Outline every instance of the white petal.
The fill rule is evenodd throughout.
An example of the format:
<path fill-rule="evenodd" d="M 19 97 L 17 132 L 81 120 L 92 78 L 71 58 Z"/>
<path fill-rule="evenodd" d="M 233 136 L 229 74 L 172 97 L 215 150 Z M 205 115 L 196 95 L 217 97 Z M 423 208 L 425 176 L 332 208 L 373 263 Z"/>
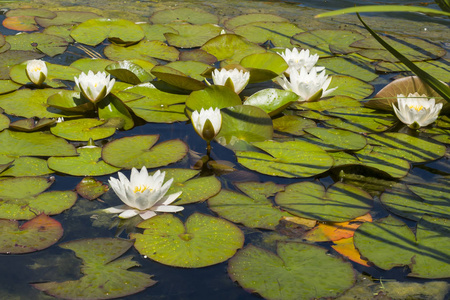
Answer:
<path fill-rule="evenodd" d="M 157 215 L 156 213 L 150 210 L 147 211 L 143 212 L 141 212 L 139 213 L 140 217 L 145 220 L 146 220 Z"/>
<path fill-rule="evenodd" d="M 181 206 L 180 206 L 162 205 L 160 206 L 156 206 L 152 208 L 153 211 L 162 212 L 178 212 L 183 210 L 185 208 Z"/>
<path fill-rule="evenodd" d="M 125 219 L 130 218 L 135 216 L 140 212 L 134 209 L 129 209 L 124 211 L 118 216 L 121 218 Z"/>
<path fill-rule="evenodd" d="M 116 206 L 105 209 L 103 209 L 104 212 L 109 213 L 121 213 L 126 210 L 130 208 L 129 207 L 125 205 L 118 205 L 120 206 Z"/>

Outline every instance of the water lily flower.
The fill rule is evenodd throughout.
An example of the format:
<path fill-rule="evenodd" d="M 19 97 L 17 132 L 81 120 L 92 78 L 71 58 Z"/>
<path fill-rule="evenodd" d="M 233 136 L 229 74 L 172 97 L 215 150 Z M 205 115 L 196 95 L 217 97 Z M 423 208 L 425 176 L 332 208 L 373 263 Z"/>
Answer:
<path fill-rule="evenodd" d="M 288 64 L 288 68 L 285 72 L 289 74 L 294 70 L 298 71 L 303 67 L 305 67 L 308 73 L 313 69 L 311 68 L 316 68 L 316 71 L 320 71 L 324 70 L 324 67 L 315 67 L 315 65 L 319 59 L 319 55 L 315 54 L 311 56 L 309 49 L 303 49 L 299 52 L 297 48 L 293 48 L 293 50 L 287 49 L 283 52 L 278 54 L 283 57 L 287 64 Z"/>
<path fill-rule="evenodd" d="M 205 140 L 209 143 L 219 132 L 221 128 L 222 124 L 222 116 L 219 108 L 214 109 L 211 107 L 206 110 L 202 108 L 199 113 L 196 109 L 191 115 L 191 120 L 194 128 L 199 135 Z"/>
<path fill-rule="evenodd" d="M 245 72 L 242 70 L 235 69 L 229 70 L 223 69 L 219 70 L 215 69 L 212 74 L 212 78 L 215 85 L 227 86 L 234 90 L 238 94 L 246 87 L 249 81 L 250 76 L 250 72 Z"/>
<path fill-rule="evenodd" d="M 134 167 L 131 172 L 130 180 L 122 173 L 118 172 L 119 179 L 111 177 L 109 183 L 114 191 L 124 204 L 103 210 L 109 213 L 120 213 L 119 218 L 130 218 L 139 215 L 145 220 L 155 216 L 157 212 L 179 212 L 185 208 L 180 206 L 169 205 L 179 197 L 182 192 L 178 192 L 170 195 L 165 195 L 173 182 L 173 178 L 164 183 L 165 172 L 156 171 L 153 176 L 149 175 L 145 166 L 139 171 Z"/>
<path fill-rule="evenodd" d="M 326 90 L 329 86 L 331 81 L 331 76 L 329 79 L 324 70 L 318 74 L 315 68 L 312 68 L 309 73 L 305 67 L 301 67 L 300 71 L 292 70 L 289 80 L 284 74 L 282 76 L 277 78 L 277 82 L 281 85 L 283 89 L 291 91 L 297 94 L 299 97 L 298 101 L 312 101 L 317 100 L 328 95 L 338 87 Z"/>
<path fill-rule="evenodd" d="M 113 87 L 116 79 L 110 79 L 110 75 L 107 76 L 105 72 L 99 72 L 95 74 L 90 70 L 87 75 L 83 71 L 79 76 L 74 78 L 76 84 L 81 91 L 84 96 L 92 102 L 95 103 L 101 100 L 109 94 Z"/>
<path fill-rule="evenodd" d="M 428 99 L 425 95 L 420 95 L 417 92 L 413 94 L 411 92 L 407 97 L 402 94 L 397 94 L 397 101 L 398 109 L 394 104 L 393 106 L 395 113 L 400 120 L 402 122 L 408 126 L 413 129 L 417 129 L 421 127 L 426 126 L 434 122 L 437 118 L 443 105 L 442 103 L 435 104 L 435 98 Z"/>
<path fill-rule="evenodd" d="M 26 72 L 27 76 L 31 82 L 38 86 L 42 84 L 45 80 L 46 79 L 48 70 L 45 62 L 41 60 L 29 60 L 27 63 L 26 68 Z"/>

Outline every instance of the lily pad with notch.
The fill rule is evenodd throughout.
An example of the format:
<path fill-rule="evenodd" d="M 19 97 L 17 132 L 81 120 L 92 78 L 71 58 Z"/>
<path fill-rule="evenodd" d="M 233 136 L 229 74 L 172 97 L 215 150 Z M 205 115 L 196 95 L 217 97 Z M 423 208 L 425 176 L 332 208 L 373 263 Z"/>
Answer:
<path fill-rule="evenodd" d="M 25 33 L 18 35 L 12 35 L 6 36 L 6 40 L 11 46 L 11 50 L 33 51 L 39 53 L 43 53 L 51 57 L 64 53 L 67 48 L 68 44 L 66 40 L 60 37 L 55 36 L 37 32 L 35 33 Z"/>
<path fill-rule="evenodd" d="M 189 96 L 186 101 L 186 113 L 190 116 L 192 112 L 196 110 L 200 111 L 201 109 L 216 108 L 216 107 L 220 109 L 233 106 L 239 105 L 242 103 L 240 97 L 233 91 L 227 87 L 223 86 L 213 85 L 205 88 L 201 90 L 192 92 Z M 226 122 L 222 122 L 224 126 Z"/>
<path fill-rule="evenodd" d="M 104 50 L 104 55 L 110 59 L 118 61 L 125 60 L 138 59 L 147 60 L 151 62 L 156 65 L 159 62 L 155 59 L 159 59 L 169 61 L 173 61 L 177 60 L 179 55 L 179 51 L 175 47 L 169 46 L 164 43 L 160 41 L 153 41 L 143 40 L 137 44 L 126 47 L 122 47 L 117 45 L 112 44 L 107 46 Z"/>
<path fill-rule="evenodd" d="M 245 57 L 240 61 L 240 65 L 247 69 L 250 73 L 250 78 L 249 83 L 253 83 L 262 82 L 273 79 L 283 73 L 288 67 L 287 63 L 285 61 L 280 55 L 274 53 L 268 52 L 263 53 L 259 53 L 251 54 Z"/>
<path fill-rule="evenodd" d="M 176 32 L 171 32 L 163 33 L 169 45 L 174 46 L 178 48 L 190 48 L 201 47 L 205 43 L 212 38 L 216 36 L 221 32 L 222 28 L 213 24 L 192 25 L 192 24 L 175 24 L 169 24 Z"/>
<path fill-rule="evenodd" d="M 194 91 L 200 90 L 205 88 L 207 86 L 203 82 L 188 76 L 181 71 L 178 70 L 166 65 L 162 66 L 157 65 L 151 71 L 153 75 L 162 80 L 174 86 L 185 90 Z"/>
<path fill-rule="evenodd" d="M 219 20 L 218 17 L 203 10 L 199 9 L 179 7 L 180 8 L 174 8 L 166 9 L 154 12 L 150 19 L 153 24 L 168 24 L 172 22 L 178 23 L 179 22 L 187 22 L 193 24 L 207 24 L 205 23 L 217 24 Z"/>
<path fill-rule="evenodd" d="M 0 176 L 22 177 L 23 176 L 41 176 L 50 174 L 55 172 L 53 170 L 49 169 L 47 164 L 47 160 L 39 158 L 33 157 L 28 157 L 22 156 L 24 157 L 18 157 L 14 158 L 14 160 L 8 168 L 2 172 L 0 170 Z"/>
<path fill-rule="evenodd" d="M 50 130 L 54 135 L 65 138 L 65 139 L 75 141 L 87 141 L 91 138 L 95 140 L 103 139 L 111 136 L 116 132 L 115 128 L 102 126 L 107 122 L 103 120 L 93 119 L 88 119 L 84 118 L 82 119 L 69 120 L 62 122 L 58 123 L 53 127 Z"/>
<path fill-rule="evenodd" d="M 270 116 L 274 116 L 281 112 L 290 105 L 298 100 L 298 95 L 293 92 L 289 91 L 282 90 L 269 88 L 261 90 L 253 94 L 245 100 L 243 104 L 258 107 L 265 111 Z"/>
<path fill-rule="evenodd" d="M 291 47 L 291 37 L 300 33 L 305 32 L 295 24 L 290 22 L 269 22 L 271 21 L 265 21 L 249 23 L 244 25 L 239 26 L 233 29 L 235 33 L 244 37 L 250 41 L 257 44 L 261 44 L 267 41 L 271 41 L 274 46 L 279 47 Z"/>
<path fill-rule="evenodd" d="M 92 200 L 96 199 L 105 193 L 109 190 L 109 186 L 98 180 L 92 177 L 85 177 L 77 184 L 76 188 L 76 192 L 85 199 Z"/>
<path fill-rule="evenodd" d="M 143 68 L 137 64 L 130 61 L 124 60 L 126 61 L 122 61 L 108 65 L 105 69 L 106 71 L 114 76 L 120 80 L 132 84 L 139 84 L 143 82 L 151 81 L 154 77 Z"/>

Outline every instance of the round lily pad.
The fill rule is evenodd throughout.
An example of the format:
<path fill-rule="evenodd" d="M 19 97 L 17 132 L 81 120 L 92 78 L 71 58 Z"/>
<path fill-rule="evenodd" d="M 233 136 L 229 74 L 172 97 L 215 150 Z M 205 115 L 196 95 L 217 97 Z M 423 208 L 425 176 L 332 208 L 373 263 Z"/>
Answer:
<path fill-rule="evenodd" d="M 285 300 L 331 298 L 335 297 L 352 287 L 355 281 L 355 276 L 351 264 L 328 254 L 326 249 L 313 245 L 301 243 L 294 243 L 278 242 L 277 247 L 277 254 L 273 253 L 261 248 L 251 245 L 238 252 L 229 262 L 228 273 L 232 280 L 237 282 L 246 290 L 259 294 L 266 299 L 281 299 Z"/>
<path fill-rule="evenodd" d="M 64 66 L 56 64 L 53 64 L 46 62 L 46 65 L 48 69 L 48 75 L 43 84 L 56 88 L 61 87 L 65 87 L 65 85 L 58 80 L 69 80 L 73 81 L 74 76 L 79 75 L 79 70 L 68 66 Z M 26 74 L 26 67 L 27 63 L 26 62 L 13 66 L 10 71 L 10 76 L 12 80 L 16 82 L 21 84 L 25 84 L 30 83 L 30 81 Z"/>
<path fill-rule="evenodd" d="M 16 90 L 22 86 L 22 85 L 16 83 L 10 80 L 0 80 L 0 94 L 5 94 Z"/>
<path fill-rule="evenodd" d="M 24 16 L 15 16 L 7 17 L 7 18 L 3 20 L 2 25 L 6 28 L 13 30 L 20 31 L 35 31 L 39 29 L 39 28 L 36 23 L 34 16 L 28 16 L 22 15 Z"/>
<path fill-rule="evenodd" d="M 255 93 L 246 99 L 243 104 L 246 105 L 250 105 L 261 108 L 263 110 L 270 116 L 274 116 L 281 112 L 287 107 L 298 99 L 298 95 L 290 91 L 281 90 L 277 89 L 264 89 Z"/>
<path fill-rule="evenodd" d="M 104 50 L 105 56 L 112 60 L 120 61 L 125 60 L 137 59 L 148 60 L 157 65 L 157 62 L 154 58 L 170 61 L 174 61 L 178 59 L 179 51 L 175 47 L 169 46 L 164 43 L 160 41 L 153 41 L 143 40 L 137 44 L 126 47 L 122 47 L 117 45 L 112 44 L 107 46 Z"/>
<path fill-rule="evenodd" d="M 358 228 L 354 236 L 354 241 L 356 248 L 360 251 L 361 255 L 377 266 L 385 270 L 398 266 L 409 266 L 411 272 L 409 276 L 425 278 L 444 278 L 450 276 L 450 266 L 447 262 L 450 255 L 450 239 L 448 234 L 450 231 L 449 220 L 430 216 L 425 216 L 419 221 L 415 235 L 407 225 L 401 221 L 389 215 L 387 218 L 381 219 L 372 223 L 365 223 Z"/>
<path fill-rule="evenodd" d="M 237 250 L 243 246 L 244 239 L 244 235 L 238 227 L 231 223 L 222 219 L 198 213 L 194 213 L 187 219 L 185 224 L 178 218 L 172 214 L 159 215 L 139 223 L 137 227 L 145 229 L 143 234 L 135 233 L 130 234 L 130 239 L 136 239 L 134 247 L 142 254 L 160 263 L 172 266 L 188 268 L 198 268 L 213 265 L 224 261 L 233 256 Z"/>
<path fill-rule="evenodd" d="M 225 21 L 225 24 L 227 28 L 232 29 L 239 26 L 251 23 L 258 22 L 268 21 L 269 22 L 288 22 L 289 20 L 287 19 L 274 14 L 265 14 L 261 13 L 259 14 L 248 14 L 236 16 Z"/>
<path fill-rule="evenodd" d="M 58 110 L 64 111 L 68 113 L 84 113 L 89 112 L 94 110 L 94 106 L 92 102 L 88 100 L 84 97 L 81 97 L 80 92 L 69 90 L 59 90 L 57 93 L 53 94 L 47 98 L 47 105 Z"/>
<path fill-rule="evenodd" d="M 259 44 L 263 43 L 269 40 L 277 47 L 291 47 L 291 37 L 304 31 L 295 24 L 288 22 L 273 22 L 263 21 L 261 22 L 257 22 L 251 23 L 234 28 L 233 31 L 237 34 L 242 36 L 246 38 L 250 41 Z"/>
<path fill-rule="evenodd" d="M 68 45 L 67 41 L 63 38 L 42 33 L 22 33 L 24 34 L 6 36 L 6 40 L 11 46 L 11 50 L 17 50 L 32 51 L 45 54 L 52 57 L 56 55 L 64 53 Z"/>
<path fill-rule="evenodd" d="M 321 221 L 338 222 L 348 221 L 369 212 L 372 207 L 373 202 L 371 196 L 366 192 L 354 186 L 338 182 L 334 184 L 326 190 L 323 185 L 317 182 L 302 182 L 292 184 L 286 187 L 284 192 L 281 192 L 276 195 L 275 202 L 285 210 L 295 215 L 305 218 L 313 219 Z"/>
<path fill-rule="evenodd" d="M 14 65 L 22 62 L 28 60 L 37 59 L 42 58 L 46 54 L 38 53 L 32 51 L 10 50 L 6 51 L 5 53 L 1 53 L 1 47 L 0 50 L 1 55 L 0 66 L 0 79 L 6 80 L 9 79 L 9 73 L 10 67 Z M 0 40 L 1 42 L 1 37 Z"/>
<path fill-rule="evenodd" d="M 327 171 L 333 164 L 333 158 L 327 154 L 324 150 L 317 146 L 307 142 L 297 140 L 281 143 L 273 141 L 254 142 L 252 145 L 262 150 L 261 152 L 243 151 L 237 151 L 236 154 L 238 162 L 247 168 L 267 175 L 291 178 L 313 176 Z"/>
<path fill-rule="evenodd" d="M 89 300 L 92 299 L 110 299 L 124 297 L 141 291 L 150 286 L 154 285 L 157 282 L 151 279 L 152 276 L 141 272 L 132 271 L 128 271 L 129 268 L 137 267 L 140 265 L 129 257 L 118 258 L 123 254 L 132 246 L 133 241 L 114 238 L 97 238 L 71 241 L 61 244 L 60 247 L 74 251 L 77 256 L 83 260 L 83 264 L 81 270 L 84 275 L 80 279 L 58 282 L 33 283 L 32 285 L 39 290 L 58 298 L 73 299 L 80 298 Z"/>
<path fill-rule="evenodd" d="M 111 40 L 114 43 L 128 45 L 133 44 L 144 38 L 144 32 L 140 26 L 131 21 L 122 19 L 90 19 L 78 25 L 72 30 L 71 35 L 77 42 L 88 45 L 95 46 L 97 45 L 107 38 Z"/>
<path fill-rule="evenodd" d="M 170 67 L 166 65 L 162 66 L 155 66 L 152 70 L 152 74 L 158 78 L 172 85 L 186 90 L 190 90 L 194 91 L 203 89 L 207 86 L 204 83 L 196 79 L 190 77 L 180 71 Z"/>
<path fill-rule="evenodd" d="M 9 127 L 10 123 L 10 122 L 9 118 L 5 115 L 4 114 L 0 114 L 0 131 L 1 131 Z"/>
<path fill-rule="evenodd" d="M 94 72 L 95 73 L 100 72 L 104 72 L 107 66 L 112 64 L 115 62 L 107 59 L 99 58 L 94 59 L 90 58 L 82 58 L 73 62 L 70 66 L 79 70 L 77 76 L 82 72 L 86 73 L 86 74 L 90 71 Z"/>
<path fill-rule="evenodd" d="M 240 65 L 247 69 L 250 73 L 250 78 L 249 82 L 252 83 L 267 81 L 276 77 L 285 71 L 289 67 L 285 61 L 280 55 L 269 52 L 265 53 L 259 53 L 251 54 L 245 57 L 241 60 Z"/>
<path fill-rule="evenodd" d="M 154 78 L 151 74 L 147 72 L 140 66 L 130 61 L 122 61 L 108 65 L 105 69 L 106 71 L 114 76 L 120 80 L 133 84 L 138 84 L 143 82 L 150 81 Z"/>
<path fill-rule="evenodd" d="M 100 17 L 99 15 L 92 12 L 84 11 L 56 11 L 56 17 L 52 18 L 53 19 L 37 17 L 36 20 L 39 25 L 43 27 L 48 27 L 54 25 L 60 25 L 75 24 L 83 22 L 87 20 Z"/>
<path fill-rule="evenodd" d="M 0 172 L 0 176 L 10 176 L 14 177 L 29 176 L 38 176 L 47 175 L 53 173 L 53 171 L 49 169 L 47 165 L 47 161 L 44 159 L 33 157 L 16 157 L 14 161 L 9 168 L 2 172 Z"/>
<path fill-rule="evenodd" d="M 103 147 L 102 153 L 102 157 L 105 162 L 114 166 L 130 169 L 134 167 L 139 169 L 145 166 L 148 168 L 154 168 L 164 166 L 179 161 L 187 154 L 188 148 L 186 144 L 179 139 L 165 141 L 154 146 L 159 139 L 159 135 L 140 135 L 136 136 L 120 138 L 110 142 Z"/>
<path fill-rule="evenodd" d="M 336 57 L 320 59 L 318 65 L 325 67 L 327 74 L 334 75 L 343 75 L 352 76 L 357 78 L 363 81 L 368 82 L 376 79 L 378 76 L 375 71 L 375 69 L 368 59 L 363 59 L 359 56 L 353 55 L 348 55 L 344 57 Z"/>
<path fill-rule="evenodd" d="M 177 33 L 177 31 L 170 26 L 168 25 L 160 24 L 156 24 L 142 23 L 144 24 L 139 24 L 142 28 L 144 31 L 145 35 L 145 39 L 150 40 L 157 40 L 162 42 L 166 41 L 165 35 L 164 34 L 169 32 L 173 33 Z"/>
<path fill-rule="evenodd" d="M 336 87 L 338 88 L 329 94 L 329 96 L 347 96 L 358 100 L 362 100 L 369 96 L 373 93 L 374 89 L 372 85 L 354 77 L 341 75 L 334 75 L 332 77 L 329 89 Z"/>
<path fill-rule="evenodd" d="M 97 199 L 99 197 L 109 190 L 109 186 L 104 184 L 100 181 L 99 181 L 92 177 L 86 177 L 81 180 L 81 182 L 76 186 L 76 190 L 79 195 L 86 199 L 91 200 Z"/>
<path fill-rule="evenodd" d="M 316 123 L 312 120 L 297 116 L 293 115 L 286 115 L 281 117 L 280 117 L 273 120 L 273 125 L 274 131 L 282 132 L 300 136 L 305 134 L 304 129 L 314 127 L 316 127 Z"/>
<path fill-rule="evenodd" d="M 180 48 L 192 48 L 201 46 L 210 39 L 216 36 L 221 32 L 222 28 L 218 26 L 211 24 L 194 25 L 190 24 L 171 24 L 171 27 L 177 32 L 168 32 L 164 34 L 165 38 L 166 38 L 169 45 L 174 46 Z"/>
<path fill-rule="evenodd" d="M 50 130 L 54 135 L 65 138 L 65 139 L 75 141 L 87 141 L 91 138 L 95 140 L 103 139 L 113 135 L 115 132 L 115 128 L 111 127 L 102 127 L 106 122 L 101 120 L 95 119 L 77 119 L 75 120 L 69 120 L 62 122 L 58 123 L 53 127 Z"/>
<path fill-rule="evenodd" d="M 0 252 L 10 254 L 20 254 L 38 251 L 49 247 L 58 241 L 63 236 L 63 229 L 60 223 L 44 214 L 41 214 L 20 226 L 16 220 L 0 220 L 2 231 L 0 246 Z"/>
<path fill-rule="evenodd" d="M 150 17 L 150 21 L 155 24 L 159 24 L 161 23 L 165 24 L 173 22 L 181 22 L 179 21 L 187 22 L 193 24 L 204 24 L 208 23 L 217 24 L 219 20 L 217 16 L 214 15 L 200 9 L 186 8 L 181 7 L 179 8 L 173 8 L 162 10 L 156 12 Z"/>
<path fill-rule="evenodd" d="M 227 107 L 238 105 L 242 103 L 238 95 L 233 91 L 227 87 L 223 86 L 211 85 L 202 90 L 192 92 L 189 96 L 186 101 L 186 111 L 189 116 L 195 110 L 200 111 L 202 108 L 207 109 L 211 107 L 221 109 Z M 221 122 L 224 124 L 226 122 Z"/>
<path fill-rule="evenodd" d="M 121 169 L 108 164 L 101 160 L 102 149 L 98 147 L 82 147 L 77 149 L 79 156 L 71 157 L 50 157 L 47 162 L 49 167 L 53 170 L 62 173 L 69 174 L 75 176 L 100 176 L 117 172 Z"/>
<path fill-rule="evenodd" d="M 170 62 L 166 65 L 164 65 L 184 73 L 186 75 L 190 77 L 199 81 L 204 81 L 205 77 L 201 75 L 203 72 L 211 67 L 210 65 L 202 62 L 196 61 L 192 61 L 185 60 L 183 61 L 178 61 Z"/>
<path fill-rule="evenodd" d="M 314 137 L 306 137 L 306 140 L 311 143 L 315 144 L 319 146 L 323 149 L 328 151 L 351 150 L 359 150 L 366 146 L 367 142 L 364 136 L 356 133 L 344 130 L 331 128 L 322 128 L 314 127 L 312 128 L 305 128 L 304 131 L 312 135 Z"/>

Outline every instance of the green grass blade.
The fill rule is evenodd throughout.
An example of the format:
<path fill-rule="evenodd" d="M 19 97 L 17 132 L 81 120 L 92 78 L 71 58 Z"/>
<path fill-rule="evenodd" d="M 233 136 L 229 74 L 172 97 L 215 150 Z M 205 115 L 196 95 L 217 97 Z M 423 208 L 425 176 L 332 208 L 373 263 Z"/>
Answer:
<path fill-rule="evenodd" d="M 370 5 L 368 6 L 363 6 L 353 7 L 332 11 L 316 15 L 315 18 L 334 16 L 338 15 L 351 13 L 372 12 L 411 12 L 428 13 L 445 15 L 450 16 L 450 13 L 438 10 L 422 7 L 411 6 L 393 5 Z"/>

